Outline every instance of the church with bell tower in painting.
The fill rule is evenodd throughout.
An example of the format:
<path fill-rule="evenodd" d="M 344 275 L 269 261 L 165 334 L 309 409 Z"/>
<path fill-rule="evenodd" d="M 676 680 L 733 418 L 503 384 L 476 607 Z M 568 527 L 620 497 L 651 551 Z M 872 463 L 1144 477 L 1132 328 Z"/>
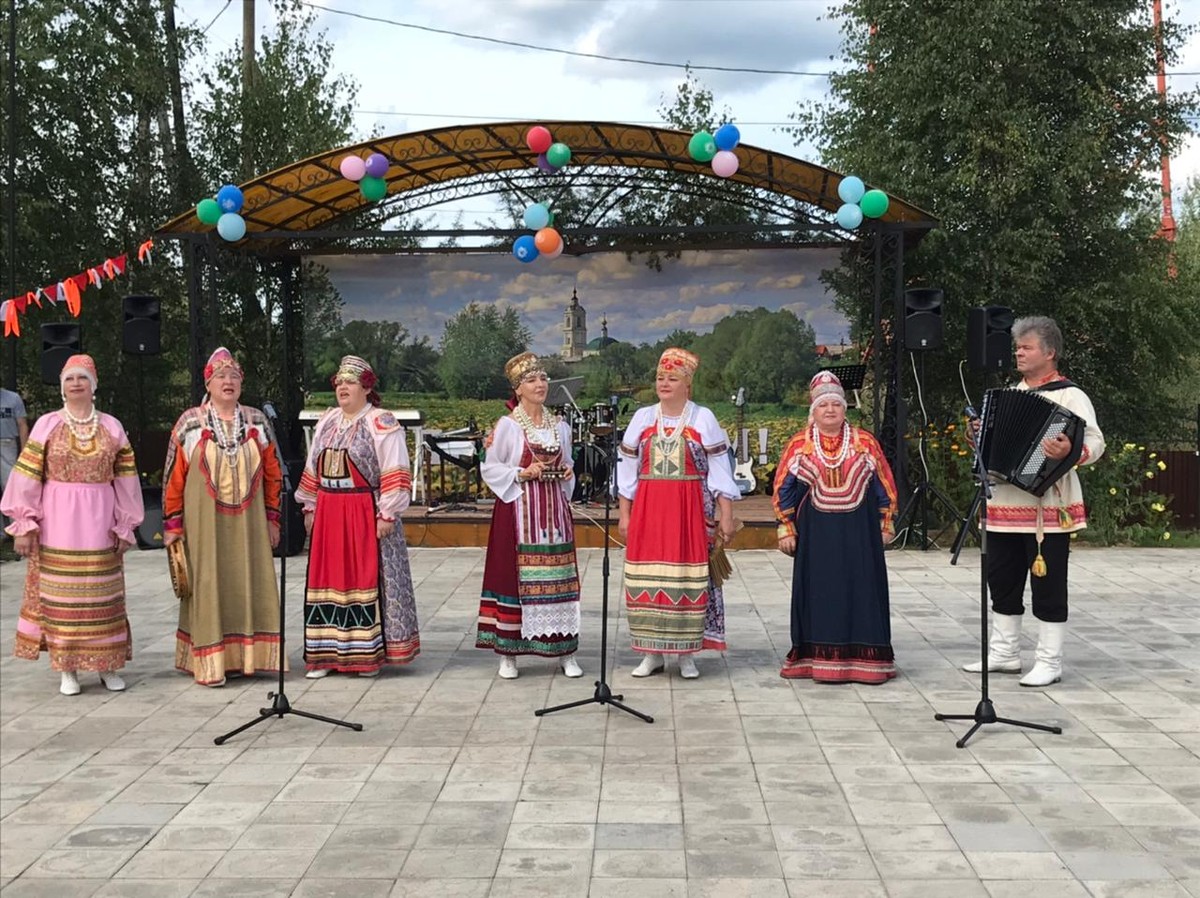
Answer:
<path fill-rule="evenodd" d="M 586 357 L 596 355 L 605 347 L 619 341 L 609 337 L 607 317 L 602 318 L 601 336 L 589 342 L 587 338 L 586 310 L 579 302 L 577 291 L 573 289 L 570 302 L 565 310 L 563 328 L 564 337 L 561 358 L 567 362 L 576 362 Z"/>

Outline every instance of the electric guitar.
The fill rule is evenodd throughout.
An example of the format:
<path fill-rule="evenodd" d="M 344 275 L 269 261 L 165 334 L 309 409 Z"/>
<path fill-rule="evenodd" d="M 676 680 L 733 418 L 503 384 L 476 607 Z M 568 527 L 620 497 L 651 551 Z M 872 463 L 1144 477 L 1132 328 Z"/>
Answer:
<path fill-rule="evenodd" d="M 745 391 L 744 387 L 739 387 L 734 400 L 737 410 L 737 418 L 735 436 L 737 451 L 733 476 L 734 480 L 742 495 L 749 495 L 755 491 L 757 484 L 752 471 L 753 463 L 749 457 L 747 434 L 744 427 L 745 413 Z"/>

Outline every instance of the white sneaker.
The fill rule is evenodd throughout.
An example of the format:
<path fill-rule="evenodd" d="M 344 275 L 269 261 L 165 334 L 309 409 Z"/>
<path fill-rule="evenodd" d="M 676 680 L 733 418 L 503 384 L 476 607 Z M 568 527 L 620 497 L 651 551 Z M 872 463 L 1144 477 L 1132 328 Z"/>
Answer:
<path fill-rule="evenodd" d="M 574 655 L 573 654 L 560 659 L 560 663 L 565 676 L 569 678 L 577 678 L 582 676 L 583 672 Z"/>
<path fill-rule="evenodd" d="M 81 694 L 81 687 L 75 673 L 68 671 L 62 671 L 61 676 L 60 693 L 68 696 Z"/>
<path fill-rule="evenodd" d="M 330 669 L 314 669 L 306 672 L 305 677 L 309 679 L 320 679 L 325 677 L 330 673 Z"/>
<path fill-rule="evenodd" d="M 657 673 L 665 669 L 665 660 L 662 655 L 653 653 L 648 653 L 643 656 L 642 662 L 630 673 L 634 677 L 647 677 Z"/>
<path fill-rule="evenodd" d="M 122 677 L 116 672 L 100 672 L 100 680 L 107 690 L 117 692 L 126 690 L 126 684 Z"/>
<path fill-rule="evenodd" d="M 693 679 L 698 678 L 700 674 L 696 666 L 693 654 L 684 654 L 679 656 L 678 662 L 681 677 L 687 679 Z"/>
<path fill-rule="evenodd" d="M 499 668 L 499 677 L 506 679 L 516 679 L 519 675 L 515 657 L 507 655 L 502 655 Z"/>

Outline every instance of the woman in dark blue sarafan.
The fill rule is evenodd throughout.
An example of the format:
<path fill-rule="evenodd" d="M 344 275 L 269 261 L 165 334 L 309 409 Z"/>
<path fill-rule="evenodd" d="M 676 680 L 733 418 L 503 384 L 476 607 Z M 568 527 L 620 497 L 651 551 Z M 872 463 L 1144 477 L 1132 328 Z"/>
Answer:
<path fill-rule="evenodd" d="M 773 498 L 778 526 L 778 549 L 794 558 L 791 613 L 791 647 L 780 673 L 785 678 L 810 678 L 818 682 L 878 684 L 896 676 L 891 639 L 889 597 L 883 542 L 892 538 L 897 496 L 892 472 L 874 435 L 846 422 L 846 398 L 840 381 L 829 371 L 821 371 L 810 382 L 811 403 L 809 425 L 790 439 L 777 469 Z"/>

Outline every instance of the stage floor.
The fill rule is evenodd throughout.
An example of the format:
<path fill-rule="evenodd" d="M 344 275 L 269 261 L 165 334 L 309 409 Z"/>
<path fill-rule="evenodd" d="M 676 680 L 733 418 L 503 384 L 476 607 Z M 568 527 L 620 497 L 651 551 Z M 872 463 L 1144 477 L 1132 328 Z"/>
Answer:
<path fill-rule="evenodd" d="M 432 507 L 414 505 L 405 511 L 402 517 L 407 539 L 411 546 L 441 547 L 486 546 L 493 506 L 491 500 L 472 503 L 448 503 Z M 752 494 L 735 503 L 735 514 L 745 525 L 736 536 L 730 549 L 773 549 L 776 545 L 775 520 L 770 496 Z M 576 531 L 576 545 L 581 548 L 597 548 L 603 546 L 605 508 L 602 503 L 577 503 L 572 505 Z M 619 540 L 617 529 L 617 510 L 615 504 L 611 511 L 610 531 L 614 540 Z"/>

